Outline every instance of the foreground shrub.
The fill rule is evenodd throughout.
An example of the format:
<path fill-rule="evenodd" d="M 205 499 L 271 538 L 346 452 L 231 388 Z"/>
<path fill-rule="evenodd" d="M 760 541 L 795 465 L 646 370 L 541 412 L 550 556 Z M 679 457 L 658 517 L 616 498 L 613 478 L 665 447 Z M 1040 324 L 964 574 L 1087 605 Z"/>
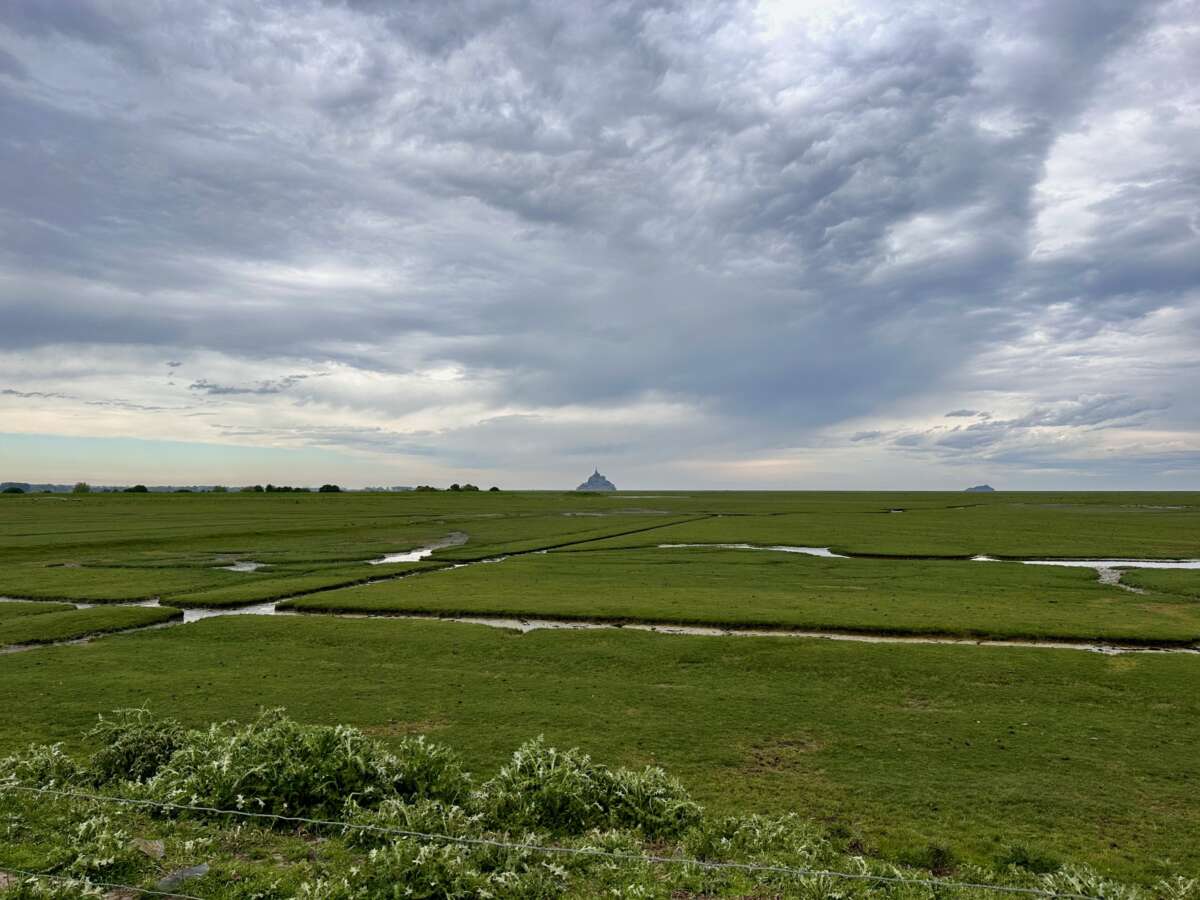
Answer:
<path fill-rule="evenodd" d="M 996 858 L 997 865 L 1001 867 L 1012 866 L 1039 874 L 1053 873 L 1062 866 L 1056 859 L 1047 855 L 1030 849 L 1022 845 L 1013 845 Z"/>
<path fill-rule="evenodd" d="M 611 823 L 616 826 L 637 829 L 650 836 L 659 837 L 676 837 L 698 823 L 702 817 L 702 808 L 691 799 L 683 785 L 659 767 L 647 767 L 639 771 L 621 768 L 612 772 L 610 794 L 608 800 Z"/>
<path fill-rule="evenodd" d="M 705 819 L 685 835 L 682 842 L 685 855 L 703 860 L 732 860 L 763 859 L 786 860 L 791 864 L 809 865 L 833 856 L 836 852 L 825 831 L 794 813 L 778 817 L 758 815 L 721 817 Z"/>
<path fill-rule="evenodd" d="M 902 851 L 899 855 L 900 860 L 906 865 L 917 868 L 927 869 L 936 874 L 943 875 L 947 874 L 955 869 L 960 861 L 952 849 L 941 844 L 931 843 L 922 848 Z"/>
<path fill-rule="evenodd" d="M 103 888 L 92 885 L 85 881 L 76 879 L 56 880 L 30 878 L 14 884 L 6 889 L 3 894 L 4 900 L 83 900 L 83 898 L 103 898 L 106 892 Z"/>
<path fill-rule="evenodd" d="M 233 722 L 212 725 L 208 730 L 187 732 L 168 762 L 149 783 L 151 794 L 158 799 L 183 804 L 242 809 L 282 815 L 337 819 L 349 797 L 362 807 L 370 807 L 389 797 L 438 799 L 452 802 L 467 793 L 470 782 L 453 752 L 418 739 L 407 739 L 395 755 L 357 729 L 345 726 L 304 726 L 288 718 L 282 710 L 271 710 L 245 727 Z"/>
<path fill-rule="evenodd" d="M 31 745 L 24 751 L 0 760 L 0 781 L 8 780 L 35 787 L 58 788 L 78 783 L 84 778 L 84 770 L 73 758 L 63 752 L 61 742 L 50 745 Z"/>
<path fill-rule="evenodd" d="M 557 833 L 581 833 L 599 825 L 605 820 L 607 811 L 603 802 L 609 787 L 608 773 L 577 748 L 563 751 L 547 746 L 543 738 L 539 737 L 522 745 L 494 778 L 482 785 L 473 800 L 475 807 L 483 813 L 489 823 L 502 828 L 544 828 Z"/>
<path fill-rule="evenodd" d="M 324 879 L 303 884 L 296 896 L 302 900 L 373 900 L 384 897 L 402 897 L 414 900 L 462 900 L 469 898 L 495 898 L 499 900 L 544 900 L 561 896 L 567 888 L 566 872 L 558 866 L 519 853 L 506 858 L 502 866 L 497 866 L 478 850 L 460 845 L 432 845 L 401 841 L 386 847 L 373 849 L 364 865 L 355 867 L 341 878 Z"/>
<path fill-rule="evenodd" d="M 482 835 L 482 815 L 471 815 L 462 807 L 437 800 L 425 799 L 410 803 L 398 798 L 383 800 L 375 809 L 364 809 L 352 801 L 348 803 L 344 813 L 346 821 L 366 828 L 346 829 L 346 840 L 351 846 L 372 847 L 395 843 L 397 831 L 439 835 L 466 836 Z"/>
<path fill-rule="evenodd" d="M 91 758 L 89 767 L 91 776 L 98 785 L 120 780 L 143 781 L 155 775 L 179 747 L 184 731 L 174 719 L 156 719 L 145 709 L 119 709 L 107 716 L 101 714 L 98 724 L 85 736 L 101 743 L 100 747 Z"/>
<path fill-rule="evenodd" d="M 992 893 L 921 882 L 953 866 L 958 881 L 1125 900 L 1200 900 L 1200 879 L 1175 877 L 1146 888 L 1117 884 L 1088 869 L 1067 867 L 1045 872 L 1054 861 L 1018 846 L 999 857 L 1000 870 L 957 861 L 946 848 L 933 845 L 913 853 L 904 867 L 862 855 L 860 845 L 796 815 L 706 818 L 681 785 L 660 769 L 608 769 L 577 749 L 559 751 L 540 739 L 524 744 L 501 771 L 474 793 L 455 753 L 419 738 L 404 739 L 393 752 L 350 727 L 303 726 L 272 710 L 246 726 L 230 721 L 199 731 L 183 731 L 172 720 L 156 721 L 143 710 L 122 710 L 103 718 L 90 735 L 101 743 L 89 768 L 81 767 L 57 746 L 36 746 L 0 762 L 0 780 L 51 787 L 103 782 L 113 794 L 338 821 L 371 828 L 278 828 L 223 816 L 207 821 L 166 821 L 147 806 L 107 805 L 92 797 L 41 797 L 0 788 L 0 855 L 13 866 L 76 880 L 0 883 L 4 898 L 115 896 L 88 883 L 154 884 L 167 872 L 181 874 L 203 862 L 213 868 L 198 895 L 250 900 L 407 898 L 702 897 L 890 898 L 991 897 Z M 690 864 L 688 860 L 733 862 L 721 868 Z"/>
<path fill-rule="evenodd" d="M 578 748 L 562 751 L 549 747 L 541 737 L 523 744 L 494 778 L 482 785 L 472 802 L 493 827 L 545 829 L 558 834 L 580 834 L 591 829 L 615 826 L 638 829 L 650 837 L 676 836 L 701 819 L 701 808 L 691 800 L 683 786 L 660 769 L 649 767 L 639 772 L 623 769 L 614 771 L 595 763 Z"/>

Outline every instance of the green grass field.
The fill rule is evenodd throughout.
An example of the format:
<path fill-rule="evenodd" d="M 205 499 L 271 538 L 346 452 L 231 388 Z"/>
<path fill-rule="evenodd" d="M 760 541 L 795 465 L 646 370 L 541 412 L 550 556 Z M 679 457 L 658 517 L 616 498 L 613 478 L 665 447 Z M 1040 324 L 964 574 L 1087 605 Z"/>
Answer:
<path fill-rule="evenodd" d="M 1139 596 L 1099 582 L 1092 569 L 958 561 L 826 559 L 781 552 L 685 548 L 621 552 L 555 553 L 514 557 L 497 564 L 462 568 L 302 597 L 284 605 L 303 611 L 519 616 L 616 621 L 649 621 L 741 627 L 776 627 L 1003 638 L 1099 639 L 1190 644 L 1200 640 L 1200 605 L 1172 595 Z"/>
<path fill-rule="evenodd" d="M 1200 601 L 1200 570 L 1179 570 L 1127 569 L 1122 576 L 1122 583 L 1137 588 L 1161 595 L 1169 595 L 1193 601 Z"/>
<path fill-rule="evenodd" d="M 75 610 L 74 604 L 51 602 L 15 601 L 0 602 L 0 623 L 8 620 L 30 615 L 40 615 L 50 612 Z"/>
<path fill-rule="evenodd" d="M 0 612 L 0 648 L 13 645 L 46 643 L 70 640 L 95 635 L 164 623 L 179 618 L 183 614 L 178 610 L 166 607 L 144 607 L 123 606 L 85 609 L 50 609 L 36 615 L 3 616 Z"/>
<path fill-rule="evenodd" d="M 348 722 L 388 741 L 423 732 L 456 745 L 479 771 L 493 771 L 515 745 L 542 732 L 560 746 L 579 745 L 612 765 L 662 762 L 712 808 L 740 813 L 794 811 L 860 841 L 869 853 L 900 860 L 940 844 L 967 860 L 991 864 L 1006 846 L 1018 845 L 1139 882 L 1176 872 L 1200 876 L 1200 655 L 1143 653 L 1113 657 L 1073 650 L 851 643 L 776 637 L 682 637 L 625 630 L 517 633 L 453 623 L 239 616 L 0 656 L 0 753 L 35 741 L 65 740 L 74 748 L 98 712 L 142 703 L 194 726 L 231 717 L 249 719 L 263 706 L 284 705 L 302 722 Z M 1141 595 L 1099 583 L 1093 570 L 970 562 L 964 556 L 1200 558 L 1200 494 L 1051 494 L 649 493 L 598 496 L 565 493 L 0 496 L 0 596 L 44 598 L 47 602 L 0 602 L 0 644 L 61 640 L 178 617 L 176 606 L 232 606 L 300 595 L 291 605 L 309 611 L 463 613 L 872 632 L 1181 643 L 1200 639 L 1199 572 L 1130 570 L 1122 578 Z M 757 550 L 658 549 L 660 543 L 728 543 L 816 545 L 879 558 L 824 559 Z M 373 566 L 367 561 L 462 536 L 424 562 Z M 267 564 L 257 572 L 224 572 L 235 559 Z M 164 608 L 125 607 L 120 600 L 161 597 Z M 116 603 L 75 611 L 55 599 Z M 514 553 L 502 562 L 433 569 Z"/>
<path fill-rule="evenodd" d="M 541 733 L 558 746 L 579 745 L 609 764 L 660 763 L 679 776 L 704 803 L 729 811 L 796 812 L 855 831 L 875 852 L 896 856 L 937 842 L 966 858 L 988 861 L 1008 844 L 1029 844 L 1061 860 L 1087 861 L 1108 872 L 1136 878 L 1199 869 L 1200 670 L 1194 657 L 1149 655 L 1113 657 L 1063 650 L 845 644 L 815 640 L 681 637 L 632 632 L 509 633 L 479 626 L 409 621 L 233 617 L 0 658 L 0 676 L 8 690 L 25 701 L 0 707 L 0 753 L 32 741 L 77 740 L 99 711 L 140 704 L 194 725 L 227 718 L 252 719 L 260 707 L 282 705 L 303 722 L 349 721 L 382 738 L 425 732 L 463 750 L 473 771 L 492 771 L 518 743 Z"/>

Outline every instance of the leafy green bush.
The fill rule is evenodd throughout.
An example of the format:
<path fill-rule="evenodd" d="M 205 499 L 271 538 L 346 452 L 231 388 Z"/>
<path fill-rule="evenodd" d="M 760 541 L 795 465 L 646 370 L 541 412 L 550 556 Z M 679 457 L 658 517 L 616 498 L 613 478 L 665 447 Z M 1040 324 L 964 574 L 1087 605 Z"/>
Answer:
<path fill-rule="evenodd" d="M 932 843 L 922 848 L 905 850 L 899 854 L 900 860 L 906 865 L 917 868 L 927 869 L 936 874 L 942 875 L 947 874 L 955 869 L 959 862 L 956 854 L 951 848 L 940 844 Z"/>
<path fill-rule="evenodd" d="M 618 827 L 636 828 L 651 837 L 677 837 L 699 822 L 702 817 L 702 808 L 691 799 L 683 785 L 659 767 L 647 767 L 639 771 L 620 768 L 611 773 L 611 790 L 608 802 L 611 823 Z"/>
<path fill-rule="evenodd" d="M 391 798 L 383 801 L 372 809 L 362 808 L 352 801 L 348 803 L 344 811 L 344 817 L 347 822 L 367 827 L 346 829 L 346 841 L 353 846 L 369 847 L 390 844 L 396 840 L 395 830 L 418 833 L 460 836 L 476 836 L 482 834 L 482 815 L 468 813 L 463 807 L 437 800 L 423 799 L 410 803 L 398 798 Z"/>
<path fill-rule="evenodd" d="M 141 861 L 128 831 L 121 827 L 113 817 L 103 812 L 98 812 L 78 824 L 71 835 L 69 844 L 75 855 L 65 869 L 70 875 L 84 877 L 109 876 L 134 869 Z"/>
<path fill-rule="evenodd" d="M 430 742 L 423 736 L 405 737 L 392 753 L 388 755 L 393 790 L 403 797 L 410 799 L 436 799 L 456 804 L 466 799 L 470 793 L 471 783 L 469 775 L 464 771 L 460 756 L 448 747 Z"/>
<path fill-rule="evenodd" d="M 304 726 L 286 717 L 283 710 L 271 710 L 244 727 L 235 722 L 212 725 L 207 731 L 187 731 L 167 765 L 148 783 L 152 796 L 171 802 L 303 817 L 337 818 L 348 798 L 367 808 L 388 797 L 444 799 L 451 802 L 466 794 L 470 783 L 453 752 L 418 739 L 407 739 L 394 755 L 355 728 L 344 726 Z"/>
<path fill-rule="evenodd" d="M 826 833 L 816 825 L 793 813 L 778 817 L 757 815 L 708 818 L 699 823 L 683 837 L 683 847 L 686 855 L 699 859 L 742 860 L 769 857 L 808 864 L 832 855 L 834 851 Z"/>
<path fill-rule="evenodd" d="M 1001 867 L 1013 866 L 1039 874 L 1053 873 L 1061 867 L 1061 863 L 1052 857 L 1032 850 L 1022 845 L 1012 845 L 1007 850 L 996 858 L 997 865 Z"/>
<path fill-rule="evenodd" d="M 623 769 L 613 771 L 594 762 L 577 748 L 561 751 L 549 746 L 541 737 L 523 744 L 495 777 L 481 786 L 471 802 L 497 828 L 543 828 L 558 834 L 576 834 L 610 825 L 639 829 L 649 836 L 675 836 L 699 820 L 702 812 L 679 782 L 652 766 L 640 772 Z"/>
<path fill-rule="evenodd" d="M 489 823 L 502 828 L 544 828 L 557 833 L 581 833 L 599 825 L 607 818 L 603 801 L 609 785 L 608 771 L 594 764 L 589 756 L 576 748 L 564 751 L 547 746 L 542 736 L 522 745 L 494 778 L 482 785 L 473 799 L 473 805 L 484 814 Z"/>
<path fill-rule="evenodd" d="M 92 885 L 81 879 L 51 880 L 35 878 L 28 878 L 8 887 L 3 894 L 4 900 L 83 900 L 83 898 L 104 898 L 105 889 Z"/>
<path fill-rule="evenodd" d="M 84 770 L 73 758 L 63 752 L 61 742 L 50 745 L 31 744 L 25 751 L 0 760 L 0 780 L 9 780 L 30 786 L 56 788 L 76 784 L 83 780 Z"/>
<path fill-rule="evenodd" d="M 100 748 L 92 755 L 89 767 L 92 777 L 98 785 L 115 781 L 144 781 L 154 776 L 171 757 L 179 745 L 183 735 L 182 727 L 174 719 L 156 719 L 147 709 L 119 709 L 107 716 L 100 714 L 98 723 L 86 736 L 100 743 Z"/>
<path fill-rule="evenodd" d="M 342 878 L 323 879 L 303 884 L 297 894 L 299 900 L 363 900 L 386 897 L 402 897 L 417 900 L 454 900 L 485 897 L 500 900 L 537 900 L 562 896 L 567 886 L 565 870 L 528 851 L 511 851 L 502 859 L 491 857 L 477 849 L 453 844 L 431 845 L 402 840 L 391 845 L 372 849 L 366 864 L 354 868 Z"/>

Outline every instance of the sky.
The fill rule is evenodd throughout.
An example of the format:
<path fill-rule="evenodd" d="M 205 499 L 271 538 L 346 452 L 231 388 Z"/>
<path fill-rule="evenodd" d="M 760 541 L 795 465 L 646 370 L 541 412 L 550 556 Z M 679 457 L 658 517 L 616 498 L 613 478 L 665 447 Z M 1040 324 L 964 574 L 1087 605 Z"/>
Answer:
<path fill-rule="evenodd" d="M 493 484 L 511 488 L 571 488 L 597 467 L 622 488 L 873 489 L 1200 489 L 1200 0 L 796 0 L 792 2 L 482 2 L 5 0 L 0 18 L 0 480 L 112 483 Z"/>

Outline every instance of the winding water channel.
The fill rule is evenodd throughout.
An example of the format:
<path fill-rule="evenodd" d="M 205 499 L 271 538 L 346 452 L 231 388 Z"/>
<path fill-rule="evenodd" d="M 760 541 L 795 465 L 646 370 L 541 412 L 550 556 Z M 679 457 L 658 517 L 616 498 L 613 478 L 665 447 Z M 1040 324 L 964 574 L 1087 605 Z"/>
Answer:
<path fill-rule="evenodd" d="M 893 635 L 847 630 L 812 630 L 715 627 L 646 622 L 632 623 L 529 617 L 495 616 L 445 616 L 397 612 L 357 613 L 301 612 L 277 607 L 284 599 L 232 607 L 183 609 L 182 620 L 132 628 L 114 634 L 184 625 L 219 616 L 244 615 L 297 615 L 355 618 L 423 619 L 485 626 L 527 632 L 538 630 L 629 630 L 671 635 L 738 637 L 783 637 L 873 643 L 969 645 L 985 647 L 1024 647 L 1080 650 L 1110 654 L 1133 653 L 1182 653 L 1200 655 L 1200 646 L 1167 647 L 1131 642 L 1110 643 L 1091 641 L 1053 640 L 985 639 L 924 635 Z M 1140 593 L 1144 591 L 1120 583 L 1121 570 L 1128 568 L 1174 569 L 1200 569 L 1200 560 L 1072 559 L 999 559 L 981 554 L 970 559 L 976 562 L 1017 562 L 1028 565 L 1082 567 L 1096 570 L 1100 582 Z M 717 543 L 709 544 L 659 544 L 658 549 L 708 548 L 791 553 L 823 558 L 852 559 L 857 557 L 835 553 L 828 547 Z M 438 550 L 466 543 L 466 534 L 456 533 L 434 544 L 366 561 L 370 565 L 420 561 Z M 100 634 L 58 642 L 8 646 L 0 649 L 0 655 L 63 644 L 83 644 L 106 635 Z M 250 573 L 266 564 L 243 561 L 217 568 Z M 451 565 L 449 569 L 500 562 L 510 557 L 504 556 Z M 101 604 L 150 607 L 163 605 L 156 599 Z M 422 574 L 417 572 L 375 579 L 371 583 Z M 77 609 L 90 608 L 100 604 L 73 602 Z M 21 602 L 21 598 L 0 597 L 0 601 Z M 59 600 L 27 601 L 32 602 L 72 602 Z"/>

